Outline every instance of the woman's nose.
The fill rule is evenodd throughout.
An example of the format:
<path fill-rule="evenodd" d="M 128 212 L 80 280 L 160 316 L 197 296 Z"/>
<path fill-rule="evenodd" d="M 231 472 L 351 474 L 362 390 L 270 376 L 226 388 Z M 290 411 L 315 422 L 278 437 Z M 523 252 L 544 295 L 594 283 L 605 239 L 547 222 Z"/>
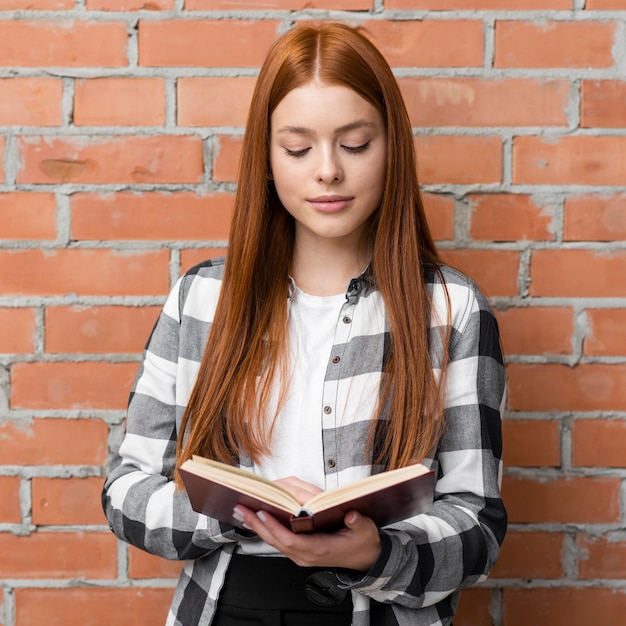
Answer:
<path fill-rule="evenodd" d="M 343 177 L 343 172 L 338 158 L 334 151 L 330 149 L 327 149 L 320 151 L 317 167 L 316 178 L 319 182 L 331 183 L 339 182 Z"/>

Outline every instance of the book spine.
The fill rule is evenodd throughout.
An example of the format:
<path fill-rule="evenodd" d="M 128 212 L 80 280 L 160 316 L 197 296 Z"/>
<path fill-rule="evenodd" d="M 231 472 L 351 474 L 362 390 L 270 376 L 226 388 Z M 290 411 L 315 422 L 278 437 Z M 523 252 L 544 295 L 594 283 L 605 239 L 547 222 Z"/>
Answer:
<path fill-rule="evenodd" d="M 291 516 L 289 521 L 291 528 L 294 533 L 313 532 L 314 530 L 313 517 L 309 515 L 304 516 L 301 515 L 297 516 Z"/>

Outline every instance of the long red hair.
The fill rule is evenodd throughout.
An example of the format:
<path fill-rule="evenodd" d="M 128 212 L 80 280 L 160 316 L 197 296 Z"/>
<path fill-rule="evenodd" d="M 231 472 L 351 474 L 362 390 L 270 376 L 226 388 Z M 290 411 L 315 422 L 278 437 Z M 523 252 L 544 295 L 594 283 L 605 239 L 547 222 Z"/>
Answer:
<path fill-rule="evenodd" d="M 391 347 L 383 374 L 378 413 L 387 415 L 386 428 L 374 438 L 376 424 L 374 420 L 366 452 L 374 461 L 392 469 L 423 458 L 436 444 L 442 429 L 441 380 L 436 381 L 429 356 L 429 323 L 431 308 L 425 281 L 425 268 L 437 271 L 441 263 L 426 221 L 418 184 L 412 132 L 406 108 L 391 69 L 376 47 L 355 29 L 336 23 L 297 27 L 276 41 L 261 69 L 252 100 L 243 143 L 235 205 L 221 294 L 196 382 L 184 415 L 177 450 L 179 463 L 196 454 L 236 464 L 241 449 L 255 461 L 270 450 L 271 431 L 264 416 L 275 380 L 285 381 L 288 281 L 294 241 L 294 220 L 280 204 L 269 175 L 270 115 L 288 92 L 318 77 L 323 83 L 348 86 L 376 108 L 385 120 L 387 138 L 387 160 L 385 189 L 381 203 L 372 220 L 369 235 L 373 253 L 370 271 L 385 303 L 391 331 Z"/>

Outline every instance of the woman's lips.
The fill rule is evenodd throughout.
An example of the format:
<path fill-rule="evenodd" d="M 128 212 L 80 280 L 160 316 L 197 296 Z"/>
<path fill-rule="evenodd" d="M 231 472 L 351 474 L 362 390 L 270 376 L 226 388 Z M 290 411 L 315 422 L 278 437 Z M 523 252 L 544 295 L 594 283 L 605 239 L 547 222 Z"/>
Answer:
<path fill-rule="evenodd" d="M 308 200 L 309 204 L 318 211 L 330 213 L 339 211 L 344 209 L 353 201 L 354 197 L 336 196 L 322 196 Z"/>

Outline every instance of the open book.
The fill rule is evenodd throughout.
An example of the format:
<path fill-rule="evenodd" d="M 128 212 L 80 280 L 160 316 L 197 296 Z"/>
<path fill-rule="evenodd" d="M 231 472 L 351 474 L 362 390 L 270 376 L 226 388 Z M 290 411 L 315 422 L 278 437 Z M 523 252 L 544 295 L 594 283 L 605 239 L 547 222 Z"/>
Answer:
<path fill-rule="evenodd" d="M 264 510 L 271 514 L 294 532 L 334 531 L 344 526 L 343 520 L 346 513 L 353 510 L 373 519 L 379 527 L 425 512 L 433 502 L 434 486 L 434 472 L 421 464 L 417 464 L 369 476 L 361 480 L 320 493 L 302 505 L 285 489 L 270 480 L 242 469 L 196 456 L 182 464 L 179 471 L 194 510 L 198 512 L 235 526 L 242 525 L 232 517 L 234 506 L 240 504 L 255 511 Z"/>

